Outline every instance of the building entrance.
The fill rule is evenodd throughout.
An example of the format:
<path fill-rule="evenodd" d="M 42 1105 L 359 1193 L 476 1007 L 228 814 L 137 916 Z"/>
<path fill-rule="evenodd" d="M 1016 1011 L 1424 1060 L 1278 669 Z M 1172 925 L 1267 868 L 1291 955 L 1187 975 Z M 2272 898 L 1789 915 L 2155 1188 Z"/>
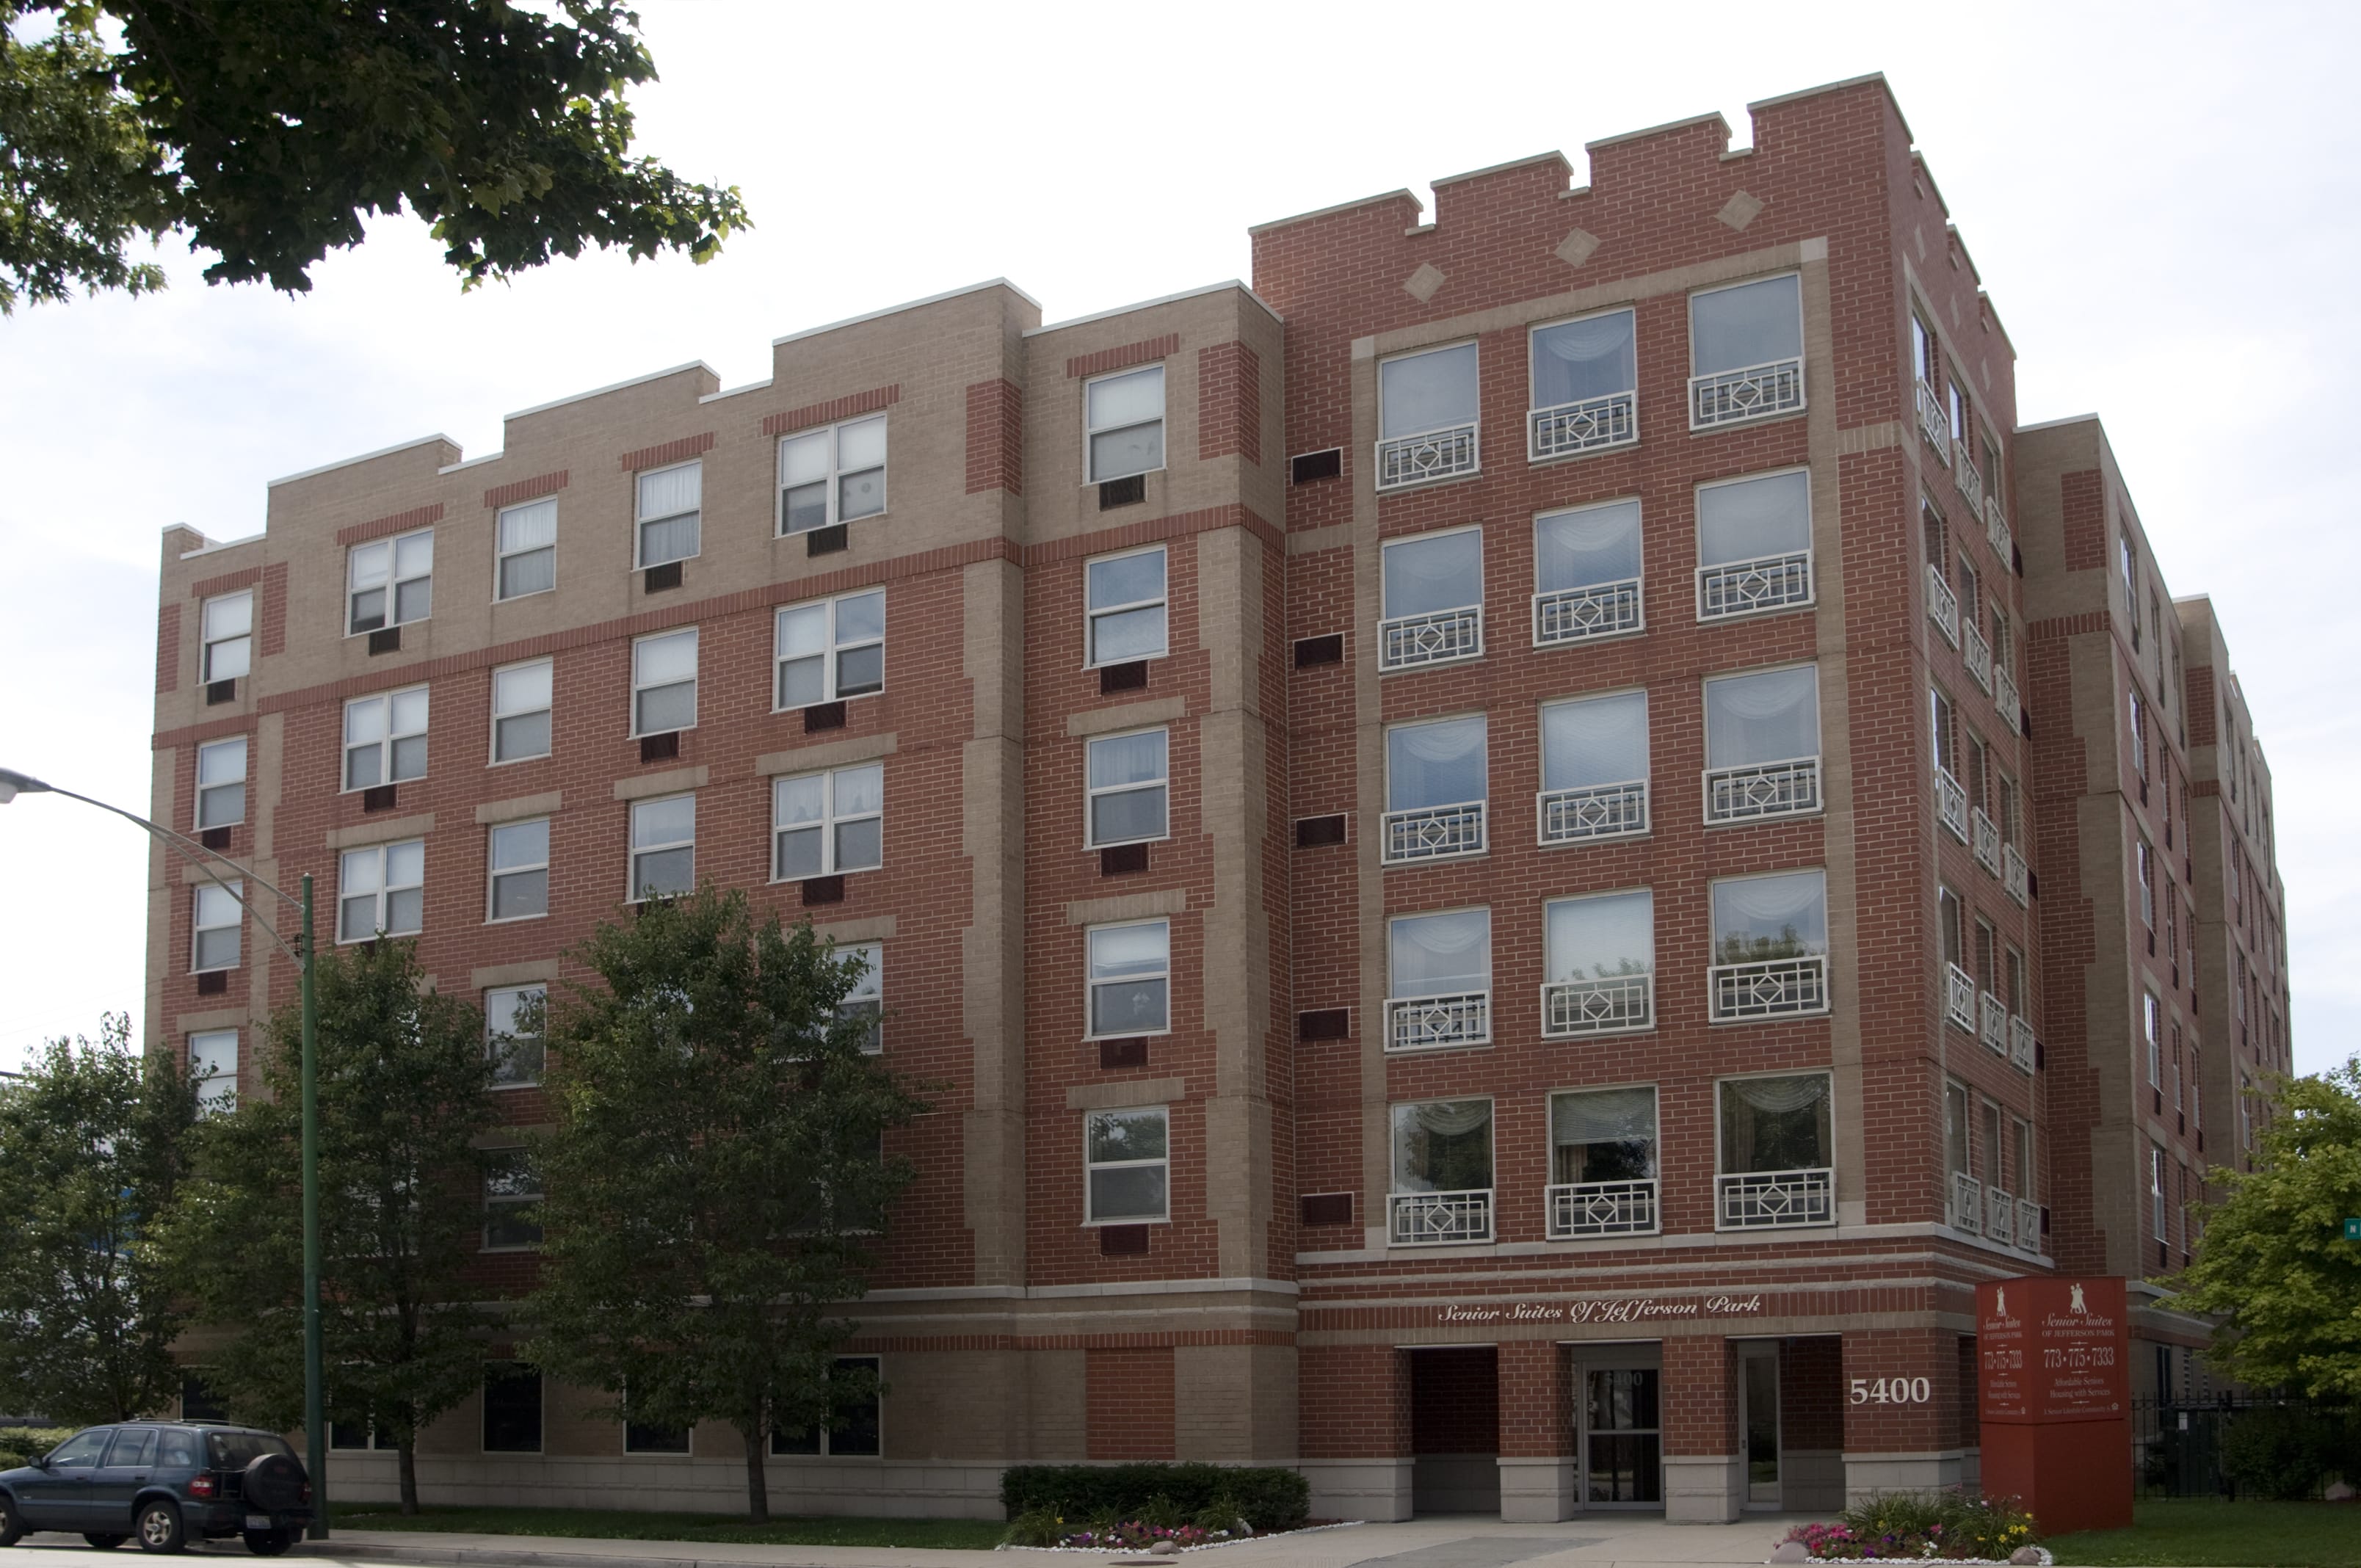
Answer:
<path fill-rule="evenodd" d="M 1444 1514 L 1482 1514 L 1497 1517 L 1500 1510 L 1498 1352 L 1493 1346 L 1410 1349 L 1413 1517 Z"/>
<path fill-rule="evenodd" d="M 1776 1341 L 1741 1344 L 1739 1355 L 1740 1424 L 1745 1486 L 1744 1501 L 1746 1508 L 1776 1509 L 1783 1506 L 1781 1454 L 1780 1380 L 1780 1345 Z"/>
<path fill-rule="evenodd" d="M 1577 1504 L 1584 1509 L 1657 1509 L 1663 1507 L 1663 1484 L 1660 1352 L 1654 1344 L 1576 1350 L 1574 1383 Z"/>

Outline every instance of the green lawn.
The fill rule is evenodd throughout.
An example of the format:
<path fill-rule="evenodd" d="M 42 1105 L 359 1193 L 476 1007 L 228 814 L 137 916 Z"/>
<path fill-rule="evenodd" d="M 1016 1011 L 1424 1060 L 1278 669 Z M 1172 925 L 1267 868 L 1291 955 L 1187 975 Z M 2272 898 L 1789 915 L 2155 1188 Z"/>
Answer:
<path fill-rule="evenodd" d="M 2212 1499 L 2157 1499 L 2135 1504 L 2135 1525 L 2128 1530 L 2079 1532 L 2047 1541 L 2059 1563 L 2071 1568 L 2361 1568 L 2361 1505 L 2263 1502 L 2226 1502 Z"/>
<path fill-rule="evenodd" d="M 1006 1527 L 994 1520 L 879 1519 L 852 1517 L 775 1518 L 767 1525 L 753 1526 L 739 1516 L 669 1512 L 521 1508 L 426 1507 L 417 1515 L 402 1516 L 390 1504 L 335 1505 L 335 1524 L 357 1530 L 412 1530 L 576 1538 L 777 1544 L 990 1550 L 998 1543 Z"/>

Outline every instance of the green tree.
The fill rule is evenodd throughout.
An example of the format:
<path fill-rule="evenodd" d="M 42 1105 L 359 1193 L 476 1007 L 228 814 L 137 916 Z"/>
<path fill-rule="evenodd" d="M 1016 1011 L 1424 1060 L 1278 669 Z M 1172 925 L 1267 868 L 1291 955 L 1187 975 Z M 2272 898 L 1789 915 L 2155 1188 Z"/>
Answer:
<path fill-rule="evenodd" d="M 2176 1280 L 2179 1308 L 2220 1315 L 2223 1323 L 2209 1357 L 2232 1376 L 2257 1387 L 2290 1387 L 2321 1398 L 2361 1399 L 2361 1242 L 2344 1239 L 2344 1221 L 2361 1214 L 2361 1055 L 2338 1069 L 2283 1083 L 2281 1113 L 2258 1135 L 2256 1169 L 2248 1174 L 2216 1168 L 2208 1179 L 2227 1189 L 2224 1201 L 2209 1209 L 2192 1265 Z"/>
<path fill-rule="evenodd" d="M 488 1156 L 475 1146 L 494 1123 L 482 1015 L 468 1003 L 427 991 L 412 942 L 383 940 L 321 953 L 315 971 L 324 1396 L 332 1420 L 372 1427 L 398 1449 L 401 1510 L 417 1511 L 416 1433 L 479 1387 L 489 1313 L 467 1270 L 479 1248 Z M 208 1379 L 240 1416 L 280 1430 L 302 1424 L 304 1385 L 302 1309 L 301 1009 L 291 1004 L 272 1017 L 263 1078 L 269 1091 L 200 1124 L 193 1173 L 161 1234 L 159 1249 L 192 1295 L 198 1320 L 225 1331 L 225 1342 L 207 1354 Z"/>
<path fill-rule="evenodd" d="M 264 280 L 289 293 L 309 290 L 309 269 L 330 251 L 359 244 L 368 216 L 407 209 L 425 219 L 467 287 L 599 246 L 642 258 L 677 250 L 702 263 L 749 221 L 736 188 L 688 182 L 654 159 L 631 156 L 634 120 L 625 93 L 656 76 L 634 13 L 614 0 L 562 0 L 534 10 L 496 0 L 402 0 L 358 6 L 342 0 L 0 0 L 0 312 L 85 290 L 161 288 L 161 269 L 127 259 L 132 240 L 181 230 L 217 258 L 204 274 L 213 282 Z"/>
<path fill-rule="evenodd" d="M 872 1020 L 839 1007 L 861 970 L 802 923 L 785 932 L 775 916 L 756 924 L 742 894 L 707 890 L 643 907 L 635 922 L 601 926 L 579 954 L 600 983 L 575 987 L 549 1019 L 547 1082 L 556 1121 L 537 1148 L 544 1189 L 543 1282 L 530 1308 L 539 1332 L 527 1354 L 554 1374 L 618 1397 L 603 1414 L 668 1429 L 726 1420 L 745 1440 L 749 1517 L 769 1518 L 763 1463 L 771 1432 L 838 1425 L 875 1384 L 830 1374 L 835 1353 L 855 1326 L 837 1313 L 865 1293 L 867 1270 L 892 1201 L 912 1178 L 907 1161 L 883 1156 L 882 1135 L 928 1109 L 864 1045 Z"/>
<path fill-rule="evenodd" d="M 0 1248 L 0 1406 L 71 1423 L 129 1420 L 164 1409 L 179 1393 L 179 1376 L 170 1347 L 183 1325 L 167 1280 L 138 1245 L 148 1219 L 168 1210 L 183 1178 L 196 1101 L 193 1079 L 161 1057 L 143 1062 L 131 1045 L 128 1016 L 104 1014 L 99 1041 L 49 1041 L 17 1080 L 0 1082 L 0 1212 L 7 1215 L 9 1238 Z"/>

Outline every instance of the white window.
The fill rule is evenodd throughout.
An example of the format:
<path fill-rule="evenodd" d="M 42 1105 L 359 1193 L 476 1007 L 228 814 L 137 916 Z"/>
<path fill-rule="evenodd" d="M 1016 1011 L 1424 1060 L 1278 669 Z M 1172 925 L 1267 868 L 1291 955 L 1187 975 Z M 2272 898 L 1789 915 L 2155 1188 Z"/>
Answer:
<path fill-rule="evenodd" d="M 1791 274 L 1692 294 L 1690 298 L 1691 386 L 1690 425 L 1695 430 L 1804 407 L 1799 277 Z"/>
<path fill-rule="evenodd" d="M 1657 1176 L 1658 1121 L 1657 1091 L 1652 1086 L 1559 1093 L 1551 1097 L 1552 1182 L 1561 1184 L 1653 1182 Z M 1580 1230 L 1648 1229 L 1653 1225 L 1653 1207 L 1648 1221 L 1635 1225 L 1597 1223 L 1612 1215 L 1612 1211 L 1593 1211 L 1592 1223 Z"/>
<path fill-rule="evenodd" d="M 1726 1080 L 1720 1083 L 1719 1169 L 1725 1175 L 1823 1170 L 1832 1166 L 1831 1082 L 1826 1074 Z M 1966 1138 L 1963 1095 L 1960 1137 Z"/>
<path fill-rule="evenodd" d="M 544 1235 L 535 1209 L 543 1196 L 540 1180 L 522 1148 L 487 1151 L 483 1179 L 484 1221 L 482 1245 L 484 1251 L 525 1250 L 539 1246 Z"/>
<path fill-rule="evenodd" d="M 779 610 L 775 625 L 775 704 L 778 710 L 793 709 L 877 692 L 883 689 L 885 652 L 885 591 L 882 588 Z"/>
<path fill-rule="evenodd" d="M 497 518 L 495 599 L 504 600 L 548 591 L 555 587 L 555 546 L 557 524 L 557 500 L 547 499 L 501 510 Z"/>
<path fill-rule="evenodd" d="M 2162 1078 L 2162 1036 L 2160 1002 L 2153 992 L 2143 992 L 2143 1029 L 2148 1085 L 2153 1089 L 2160 1088 Z"/>
<path fill-rule="evenodd" d="M 242 882 L 233 881 L 225 885 L 201 883 L 194 888 L 192 971 L 200 972 L 235 969 L 240 961 L 243 910 Z"/>
<path fill-rule="evenodd" d="M 1379 422 L 1376 486 L 1381 490 L 1478 470 L 1480 409 L 1477 345 L 1471 342 L 1406 355 L 1381 362 L 1378 367 Z"/>
<path fill-rule="evenodd" d="M 1092 739 L 1086 746 L 1087 845 L 1092 848 L 1162 839 L 1169 836 L 1168 731 L 1159 729 Z"/>
<path fill-rule="evenodd" d="M 1088 1032 L 1092 1037 L 1116 1037 L 1165 1033 L 1170 1029 L 1170 923 L 1159 920 L 1092 928 L 1087 934 Z"/>
<path fill-rule="evenodd" d="M 1628 308 L 1534 329 L 1530 337 L 1531 410 L 1530 455 L 1534 460 L 1623 444 L 1636 439 L 1636 368 L 1634 313 Z"/>
<path fill-rule="evenodd" d="M 492 678 L 492 762 L 499 763 L 548 756 L 552 749 L 552 713 L 554 698 L 554 661 L 541 659 L 496 670 Z"/>
<path fill-rule="evenodd" d="M 1160 1107 L 1091 1112 L 1085 1117 L 1086 1223 L 1159 1222 L 1169 1218 L 1169 1112 Z"/>
<path fill-rule="evenodd" d="M 207 683 L 246 676 L 250 671 L 253 596 L 249 590 L 205 600 L 202 609 L 202 680 Z"/>
<path fill-rule="evenodd" d="M 870 763 L 825 773 L 777 779 L 774 784 L 774 881 L 792 881 L 874 868 L 882 864 L 883 763 Z"/>
<path fill-rule="evenodd" d="M 352 547 L 348 554 L 348 634 L 355 634 L 425 619 L 431 614 L 434 534 L 430 529 Z"/>
<path fill-rule="evenodd" d="M 2167 1211 L 2164 1170 L 2165 1157 L 2162 1146 L 2151 1144 L 2149 1168 L 2152 1228 L 2153 1238 L 2161 1243 L 2167 1239 Z"/>
<path fill-rule="evenodd" d="M 1533 637 L 1538 645 L 1640 630 L 1645 623 L 1641 585 L 1643 575 L 1640 501 L 1622 500 L 1542 515 L 1534 522 L 1535 595 Z"/>
<path fill-rule="evenodd" d="M 779 450 L 780 534 L 792 534 L 884 512 L 887 418 L 881 414 L 782 438 Z"/>
<path fill-rule="evenodd" d="M 1389 923 L 1387 1049 L 1409 1049 L 1482 1044 L 1490 1039 L 1491 929 L 1488 909 L 1478 909 L 1394 917 Z"/>
<path fill-rule="evenodd" d="M 697 721 L 697 629 L 692 628 L 639 639 L 632 646 L 632 733 L 636 736 L 665 733 L 693 728 Z"/>
<path fill-rule="evenodd" d="M 630 902 L 636 902 L 689 892 L 695 885 L 696 802 L 693 793 L 632 803 L 631 814 Z"/>
<path fill-rule="evenodd" d="M 344 714 L 345 790 L 352 791 L 423 777 L 428 770 L 429 688 L 423 685 L 347 702 Z"/>
<path fill-rule="evenodd" d="M 1486 1242 L 1492 1238 L 1491 1190 L 1493 1187 L 1493 1102 L 1487 1098 L 1391 1105 L 1390 1109 L 1389 1239 L 1396 1243 Z"/>
<path fill-rule="evenodd" d="M 1786 608 L 1813 602 L 1809 473 L 1795 470 L 1702 486 L 1697 490 L 1699 576 L 1699 617 L 1710 619 Z"/>
<path fill-rule="evenodd" d="M 1653 1025 L 1653 907 L 1651 889 L 1560 899 L 1545 905 L 1546 963 L 1543 990 L 1543 1033 L 1549 1036 L 1640 1029 Z"/>
<path fill-rule="evenodd" d="M 699 553 L 702 461 L 691 462 L 640 474 L 636 477 L 636 533 L 639 566 L 643 568 L 694 557 Z"/>
<path fill-rule="evenodd" d="M 340 860 L 338 936 L 339 943 L 367 941 L 378 937 L 414 935 L 423 928 L 423 841 L 414 839 L 345 851 Z"/>
<path fill-rule="evenodd" d="M 203 829 L 231 826 L 244 821 L 247 742 L 242 736 L 198 747 L 196 758 L 196 828 Z"/>
<path fill-rule="evenodd" d="M 550 822 L 546 817 L 496 825 L 489 828 L 488 920 L 499 921 L 543 916 L 548 913 Z"/>
<path fill-rule="evenodd" d="M 874 1054 L 882 1050 L 883 982 L 883 944 L 871 943 L 837 947 L 835 956 L 839 960 L 858 959 L 862 965 L 861 971 L 838 1005 L 839 1016 L 866 1021 L 862 1050 Z"/>
<path fill-rule="evenodd" d="M 1167 652 L 1167 555 L 1165 546 L 1158 546 L 1092 561 L 1086 566 L 1087 664 L 1094 666 L 1163 656 Z"/>
<path fill-rule="evenodd" d="M 1476 716 L 1395 726 L 1387 730 L 1386 806 L 1382 860 L 1393 863 L 1481 852 L 1487 848 L 1488 718 Z"/>
<path fill-rule="evenodd" d="M 547 990 L 546 985 L 532 985 L 488 990 L 484 996 L 487 1054 L 493 1065 L 494 1088 L 525 1087 L 539 1083 L 542 1075 Z"/>
<path fill-rule="evenodd" d="M 1711 885 L 1711 966 L 1708 976 L 1711 1017 L 1718 1022 L 1824 1012 L 1829 1007 L 1825 872 L 1817 870 L 1721 879 Z"/>
<path fill-rule="evenodd" d="M 1706 819 L 1710 822 L 1737 821 L 1816 810 L 1820 808 L 1817 666 L 1808 664 L 1708 680 L 1703 687 L 1707 738 Z"/>
<path fill-rule="evenodd" d="M 830 1376 L 843 1380 L 861 1379 L 868 1388 L 864 1398 L 838 1405 L 838 1415 L 844 1424 L 832 1428 L 818 1422 L 796 1431 L 774 1428 L 771 1435 L 770 1453 L 780 1456 L 876 1457 L 882 1453 L 882 1399 L 879 1382 L 881 1358 L 874 1356 L 836 1356 Z"/>
<path fill-rule="evenodd" d="M 1466 528 L 1395 541 L 1381 546 L 1381 669 L 1407 668 L 1479 655 L 1482 652 L 1483 574 L 1481 529 Z"/>
<path fill-rule="evenodd" d="M 1544 705 L 1541 709 L 1543 768 L 1540 838 L 1546 844 L 1648 831 L 1650 757 L 1647 693 L 1634 691 Z"/>
<path fill-rule="evenodd" d="M 2154 853 L 2144 838 L 2136 841 L 2136 871 L 2140 916 L 2152 934 L 2155 925 Z"/>
<path fill-rule="evenodd" d="M 1089 481 L 1094 483 L 1161 469 L 1165 463 L 1164 433 L 1165 391 L 1163 366 L 1159 365 L 1093 379 L 1085 387 Z"/>
<path fill-rule="evenodd" d="M 238 1034 L 235 1029 L 192 1033 L 188 1039 L 190 1058 L 198 1083 L 197 1098 L 201 1113 L 226 1112 L 236 1107 L 238 1068 Z"/>

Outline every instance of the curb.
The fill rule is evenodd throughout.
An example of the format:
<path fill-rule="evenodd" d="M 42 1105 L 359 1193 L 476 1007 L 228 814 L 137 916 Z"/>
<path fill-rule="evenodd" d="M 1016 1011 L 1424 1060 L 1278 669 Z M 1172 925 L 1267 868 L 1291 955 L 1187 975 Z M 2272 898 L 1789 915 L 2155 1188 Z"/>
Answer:
<path fill-rule="evenodd" d="M 626 1553 L 600 1553 L 423 1545 L 413 1547 L 375 1542 L 345 1544 L 332 1537 L 326 1542 L 300 1542 L 288 1554 L 291 1559 L 303 1557 L 464 1565 L 467 1568 L 629 1568 L 630 1564 L 654 1563 L 672 1568 L 821 1568 L 817 1564 L 800 1564 L 791 1558 L 753 1565 L 741 1559 L 708 1559 L 664 1552 L 660 1548 L 688 1543 L 650 1541 L 634 1543 L 643 1549 Z"/>

